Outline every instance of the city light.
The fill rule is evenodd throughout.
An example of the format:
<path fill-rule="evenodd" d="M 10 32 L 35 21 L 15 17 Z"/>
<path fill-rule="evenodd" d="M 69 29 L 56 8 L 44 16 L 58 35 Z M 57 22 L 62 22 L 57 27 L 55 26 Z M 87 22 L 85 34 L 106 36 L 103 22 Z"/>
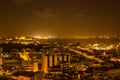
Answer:
<path fill-rule="evenodd" d="M 120 0 L 0 0 L 0 80 L 120 80 Z"/>
<path fill-rule="evenodd" d="M 33 36 L 35 37 L 33 38 L 42 39 L 42 37 L 40 36 Z"/>

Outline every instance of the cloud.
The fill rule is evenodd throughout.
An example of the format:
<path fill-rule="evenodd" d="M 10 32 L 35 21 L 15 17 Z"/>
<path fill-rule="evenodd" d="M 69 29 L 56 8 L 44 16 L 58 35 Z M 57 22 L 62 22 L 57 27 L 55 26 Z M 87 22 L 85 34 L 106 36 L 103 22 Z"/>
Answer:
<path fill-rule="evenodd" d="M 80 14 L 76 14 L 76 17 L 82 17 L 86 15 L 82 14 L 78 13 Z"/>
<path fill-rule="evenodd" d="M 32 3 L 34 1 L 32 0 L 14 0 L 12 1 L 16 4 L 23 4 Z"/>
<path fill-rule="evenodd" d="M 59 14 L 57 11 L 51 8 L 47 8 L 42 11 L 37 10 L 33 11 L 33 14 L 37 17 L 44 19 L 56 18 Z"/>

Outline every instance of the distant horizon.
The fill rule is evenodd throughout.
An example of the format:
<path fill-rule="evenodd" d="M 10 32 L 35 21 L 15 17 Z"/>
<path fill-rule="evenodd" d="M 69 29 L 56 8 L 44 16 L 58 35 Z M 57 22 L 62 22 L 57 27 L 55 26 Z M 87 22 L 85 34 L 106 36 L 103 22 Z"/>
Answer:
<path fill-rule="evenodd" d="M 51 35 L 0 35 L 0 37 L 32 37 L 36 38 L 34 37 L 38 38 L 36 37 L 41 38 L 46 38 L 44 37 L 53 38 L 105 38 L 116 37 L 120 37 L 120 36 L 116 35 L 79 35 L 81 36 L 74 35 L 70 35 L 66 36 L 62 35 L 55 35 L 57 36 Z"/>
<path fill-rule="evenodd" d="M 0 35 L 8 36 L 21 35 L 49 35 L 62 36 L 77 35 L 75 36 L 84 35 L 114 35 L 119 36 L 120 34 L 120 0 L 0 0 Z"/>

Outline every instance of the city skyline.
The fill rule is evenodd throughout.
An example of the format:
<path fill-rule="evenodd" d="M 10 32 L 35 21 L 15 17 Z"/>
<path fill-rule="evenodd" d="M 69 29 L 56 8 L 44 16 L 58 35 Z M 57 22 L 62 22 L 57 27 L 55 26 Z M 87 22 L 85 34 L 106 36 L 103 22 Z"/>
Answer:
<path fill-rule="evenodd" d="M 78 35 L 76 36 L 85 35 L 115 35 L 120 36 L 119 34 L 120 34 L 119 30 L 120 28 L 120 22 L 119 24 L 120 18 L 120 1 L 118 0 L 112 1 L 114 0 L 83 0 L 59 0 L 55 1 L 57 0 L 1 0 L 0 3 L 0 36 L 3 35 L 11 36 L 12 35 L 48 35 L 63 36 L 61 35 L 67 36 L 71 36 Z"/>

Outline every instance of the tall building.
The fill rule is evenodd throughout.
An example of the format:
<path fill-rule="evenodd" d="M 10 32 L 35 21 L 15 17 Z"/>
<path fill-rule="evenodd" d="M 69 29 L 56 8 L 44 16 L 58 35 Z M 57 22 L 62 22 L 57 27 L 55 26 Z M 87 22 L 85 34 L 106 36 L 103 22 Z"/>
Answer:
<path fill-rule="evenodd" d="M 52 54 L 45 55 L 47 54 L 43 54 L 43 55 L 42 59 L 43 57 L 42 62 L 42 70 L 44 73 L 48 73 L 48 69 L 52 67 L 60 65 L 60 62 L 65 62 L 70 63 L 70 55 L 66 54 L 62 55 L 63 54 L 54 54 L 50 55 Z"/>
<path fill-rule="evenodd" d="M 44 73 L 48 73 L 48 56 L 45 56 L 43 53 L 42 60 L 42 70 Z"/>
<path fill-rule="evenodd" d="M 1 49 L 0 47 L 0 68 L 2 68 L 3 61 L 2 56 L 2 54 L 1 54 L 3 51 L 2 47 Z"/>
<path fill-rule="evenodd" d="M 0 68 L 2 68 L 3 61 L 1 57 L 0 58 Z"/>

